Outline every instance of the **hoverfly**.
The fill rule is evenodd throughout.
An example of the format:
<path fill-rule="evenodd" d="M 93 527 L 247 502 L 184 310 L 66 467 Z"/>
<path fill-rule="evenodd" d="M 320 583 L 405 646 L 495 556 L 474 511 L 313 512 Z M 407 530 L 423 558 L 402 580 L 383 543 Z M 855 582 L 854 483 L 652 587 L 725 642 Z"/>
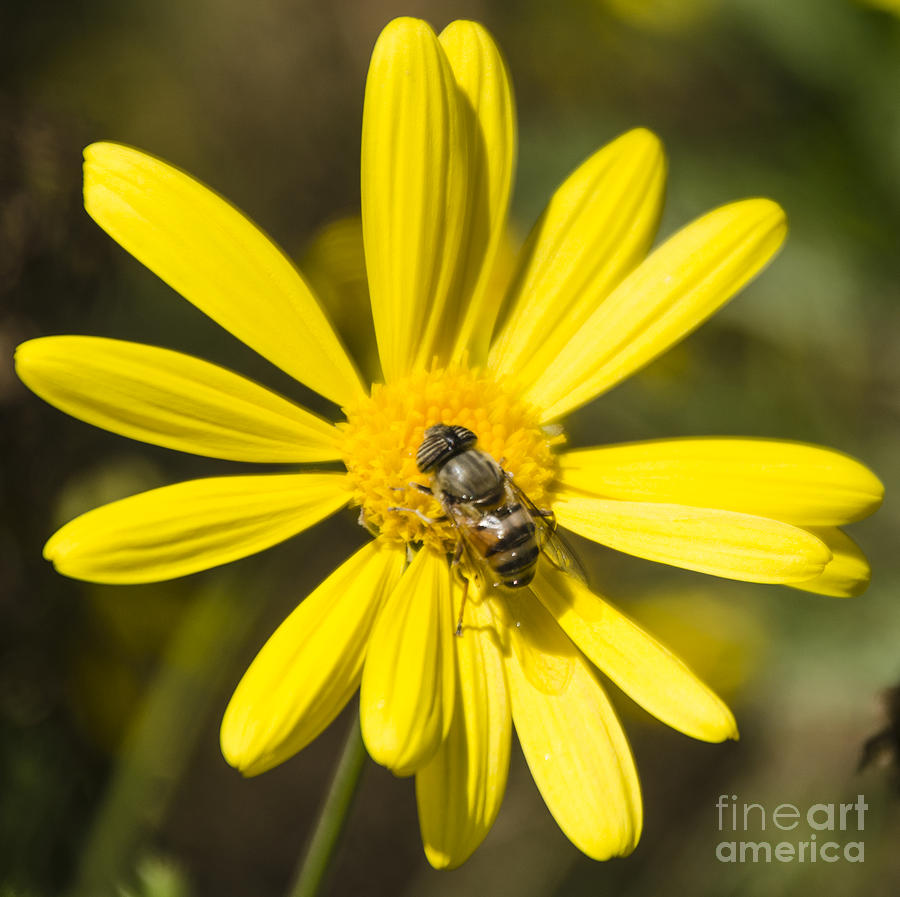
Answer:
<path fill-rule="evenodd" d="M 441 423 L 428 428 L 415 456 L 419 472 L 432 476 L 432 488 L 415 484 L 420 490 L 434 495 L 459 535 L 454 563 L 458 563 L 464 552 L 473 572 L 481 572 L 494 587 L 521 588 L 527 586 L 533 579 L 539 555 L 543 553 L 554 565 L 583 579 L 582 569 L 557 532 L 555 520 L 551 511 L 539 509 L 515 483 L 511 475 L 488 454 L 475 448 L 478 436 L 466 427 Z M 469 580 L 464 576 L 464 591 L 456 632 L 460 635 Z"/>

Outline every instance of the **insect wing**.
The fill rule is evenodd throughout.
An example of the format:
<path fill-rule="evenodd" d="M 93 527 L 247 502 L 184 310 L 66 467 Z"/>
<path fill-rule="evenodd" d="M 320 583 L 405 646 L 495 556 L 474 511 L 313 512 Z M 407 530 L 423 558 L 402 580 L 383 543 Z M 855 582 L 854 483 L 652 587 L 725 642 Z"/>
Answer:
<path fill-rule="evenodd" d="M 462 574 L 465 578 L 469 579 L 477 594 L 483 593 L 486 588 L 493 583 L 494 577 L 480 547 L 474 522 L 470 516 L 464 513 L 459 506 L 451 506 L 447 508 L 449 517 L 458 535 L 461 548 L 461 555 L 464 559 Z"/>
<path fill-rule="evenodd" d="M 520 487 L 509 477 L 508 482 L 517 499 L 529 510 L 534 522 L 538 547 L 553 565 L 562 571 L 574 576 L 586 584 L 587 580 L 586 573 L 582 565 L 557 529 L 556 521 L 551 512 L 541 511 Z"/>
<path fill-rule="evenodd" d="M 587 585 L 587 576 L 582 564 L 559 532 L 543 517 L 535 520 L 538 534 L 538 544 L 542 553 L 560 570 L 577 578 L 583 583 Z"/>

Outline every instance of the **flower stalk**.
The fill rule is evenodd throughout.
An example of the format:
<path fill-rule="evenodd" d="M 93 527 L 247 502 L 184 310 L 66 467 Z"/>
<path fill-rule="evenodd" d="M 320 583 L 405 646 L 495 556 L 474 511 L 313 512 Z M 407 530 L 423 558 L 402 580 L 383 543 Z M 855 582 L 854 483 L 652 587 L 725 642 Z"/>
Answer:
<path fill-rule="evenodd" d="M 329 870 L 360 784 L 365 764 L 366 752 L 362 739 L 358 712 L 349 731 L 336 769 L 305 854 L 286 897 L 315 897 L 319 892 Z"/>

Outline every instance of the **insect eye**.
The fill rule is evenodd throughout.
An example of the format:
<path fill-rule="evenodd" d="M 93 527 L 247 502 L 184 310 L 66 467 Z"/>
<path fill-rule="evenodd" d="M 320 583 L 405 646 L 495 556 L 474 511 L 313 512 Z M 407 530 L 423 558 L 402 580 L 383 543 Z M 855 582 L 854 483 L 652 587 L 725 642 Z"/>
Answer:
<path fill-rule="evenodd" d="M 457 425 L 447 428 L 452 432 L 453 439 L 456 447 L 463 450 L 470 448 L 477 442 L 477 436 L 470 429 Z"/>
<path fill-rule="evenodd" d="M 416 463 L 420 472 L 425 473 L 463 451 L 473 446 L 477 442 L 477 437 L 470 429 L 457 425 L 438 424 L 428 428 L 425 432 L 423 441 L 416 452 Z"/>
<path fill-rule="evenodd" d="M 434 468 L 449 452 L 447 441 L 442 435 L 427 435 L 419 447 L 416 456 L 416 463 L 420 472 L 425 473 Z"/>

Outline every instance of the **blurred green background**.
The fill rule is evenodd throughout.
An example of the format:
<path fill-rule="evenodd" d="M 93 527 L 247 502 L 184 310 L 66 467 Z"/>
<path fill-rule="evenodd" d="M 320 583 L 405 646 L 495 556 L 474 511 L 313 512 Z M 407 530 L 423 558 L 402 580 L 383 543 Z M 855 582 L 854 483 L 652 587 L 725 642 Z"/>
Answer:
<path fill-rule="evenodd" d="M 421 854 L 412 784 L 370 764 L 328 894 L 658 895 L 897 894 L 900 890 L 898 780 L 889 763 L 855 771 L 864 741 L 886 725 L 882 693 L 900 678 L 900 502 L 900 30 L 889 0 L 561 0 L 557 1 L 337 0 L 155 0 L 6 1 L 0 8 L 0 465 L 0 895 L 281 896 L 290 882 L 350 718 L 346 713 L 311 747 L 278 769 L 247 782 L 225 764 L 218 750 L 218 724 L 232 688 L 276 623 L 363 537 L 350 512 L 262 555 L 174 583 L 124 588 L 94 587 L 58 577 L 41 558 L 41 545 L 57 524 L 103 501 L 186 477 L 234 472 L 236 466 L 138 445 L 67 418 L 28 393 L 11 371 L 14 344 L 37 335 L 73 332 L 119 337 L 174 347 L 225 364 L 312 405 L 316 400 L 207 320 L 109 240 L 80 207 L 80 153 L 84 144 L 106 137 L 139 146 L 192 172 L 244 209 L 298 259 L 323 225 L 357 210 L 360 119 L 368 55 L 382 25 L 398 14 L 420 15 L 440 28 L 454 18 L 477 18 L 491 28 L 508 57 L 519 105 L 520 159 L 514 214 L 523 235 L 565 174 L 595 148 L 636 124 L 655 129 L 669 150 L 670 180 L 662 236 L 718 203 L 751 195 L 771 195 L 788 209 L 792 236 L 775 264 L 722 313 L 640 375 L 570 419 L 572 445 L 678 435 L 762 435 L 824 443 L 856 455 L 875 469 L 887 485 L 888 501 L 876 517 L 851 529 L 874 563 L 873 586 L 858 600 L 834 600 L 779 587 L 747 586 L 642 562 L 577 542 L 593 583 L 683 655 L 735 707 L 742 741 L 714 747 L 680 737 L 615 694 L 636 754 L 646 802 L 646 834 L 632 858 L 596 865 L 569 844 L 550 818 L 516 749 L 504 808 L 488 840 L 461 870 L 436 874 Z M 852 800 L 866 795 L 865 864 L 717 863 L 717 795 L 774 806 Z"/>

